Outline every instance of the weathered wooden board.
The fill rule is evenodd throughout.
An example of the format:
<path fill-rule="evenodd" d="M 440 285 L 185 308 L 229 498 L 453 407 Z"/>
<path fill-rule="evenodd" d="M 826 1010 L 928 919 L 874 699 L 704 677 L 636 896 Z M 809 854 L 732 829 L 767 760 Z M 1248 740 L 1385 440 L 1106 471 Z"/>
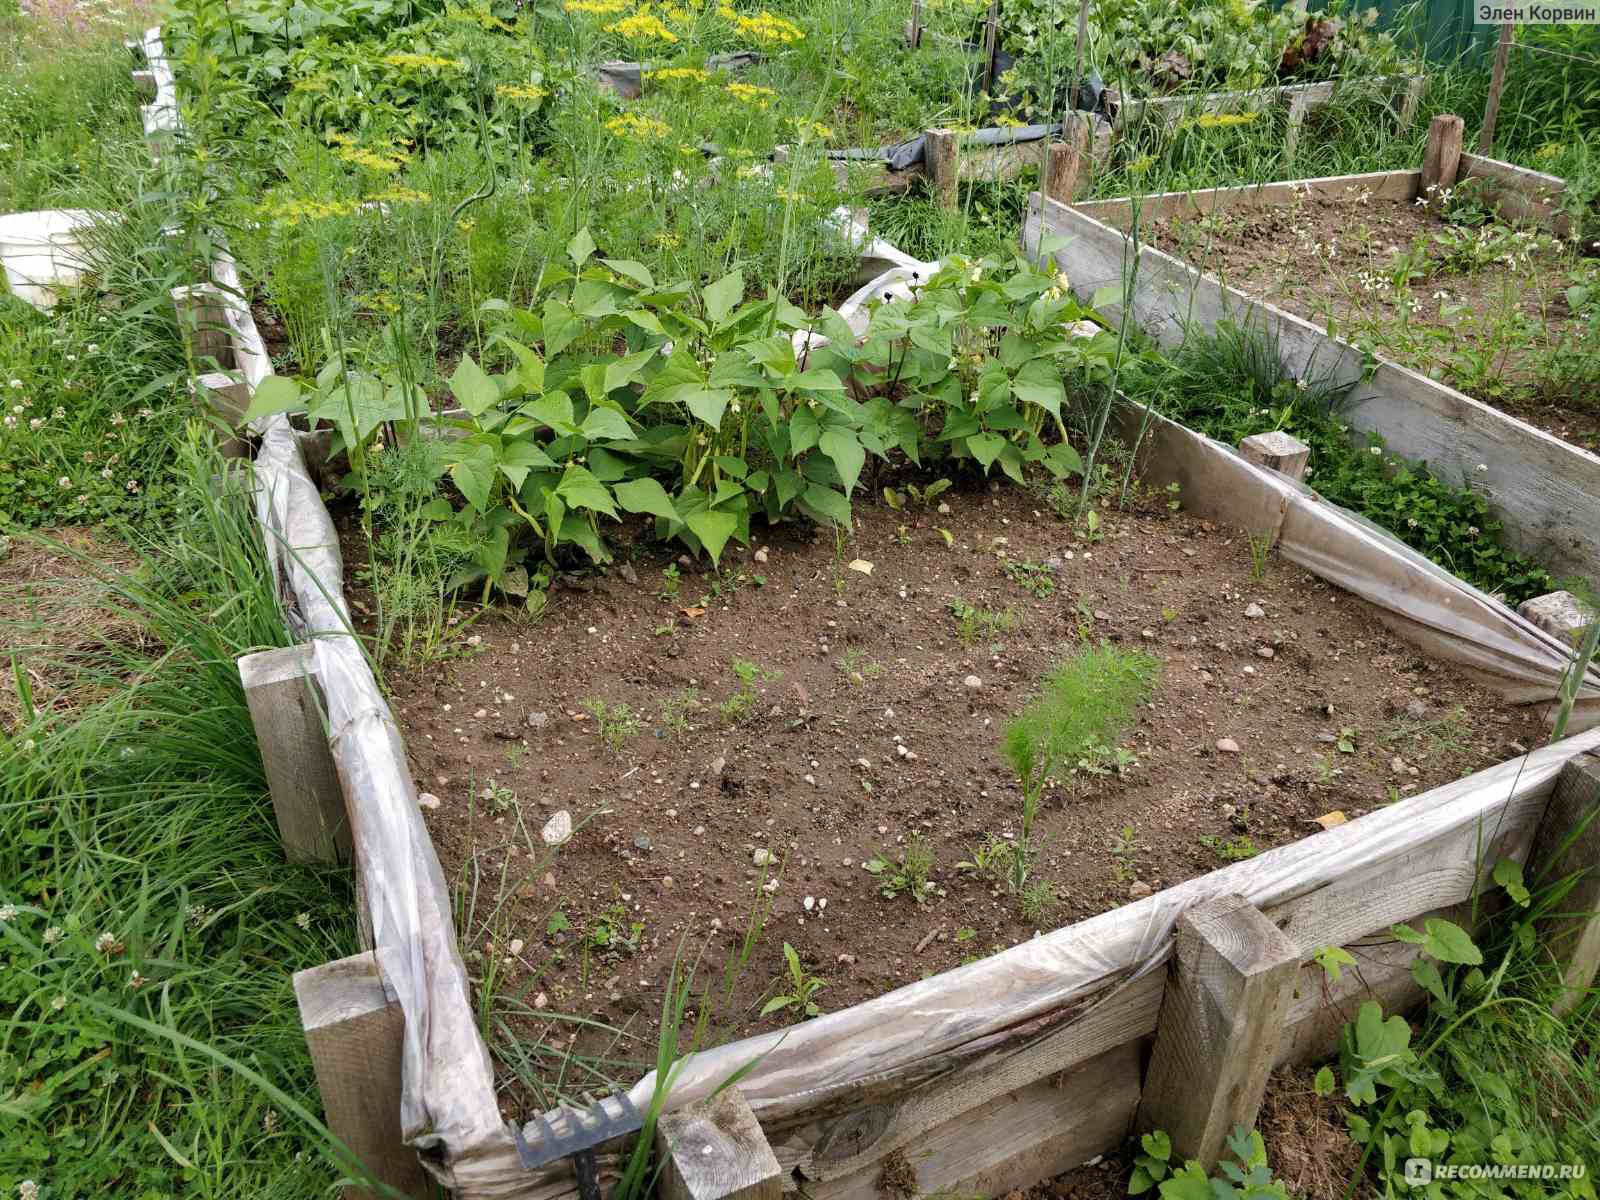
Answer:
<path fill-rule="evenodd" d="M 1128 228 L 1136 211 L 1141 221 L 1152 221 L 1178 216 L 1206 215 L 1219 207 L 1257 208 L 1285 204 L 1307 197 L 1344 197 L 1352 191 L 1369 193 L 1373 199 L 1413 199 L 1418 193 L 1419 171 L 1380 171 L 1294 181 L 1274 182 L 1222 188 L 1161 193 L 1139 198 L 1121 198 L 1072 205 L 1073 210 L 1119 230 Z"/>
<path fill-rule="evenodd" d="M 1566 182 L 1558 177 L 1467 152 L 1460 154 L 1458 180 L 1477 179 L 1484 195 L 1504 218 L 1512 222 L 1532 224 L 1564 238 L 1570 234 L 1570 220 L 1562 208 Z"/>
<path fill-rule="evenodd" d="M 1274 335 L 1287 368 L 1296 376 L 1324 376 L 1353 384 L 1346 414 L 1354 431 L 1378 433 L 1396 454 L 1425 462 L 1438 477 L 1482 492 L 1504 521 L 1508 542 L 1560 574 L 1600 577 L 1600 520 L 1591 519 L 1600 490 L 1600 458 L 1411 370 L 1379 358 L 1370 376 L 1365 354 L 1262 298 L 1241 292 L 1150 246 L 1139 246 L 1131 297 L 1125 282 L 1134 274 L 1134 244 L 1122 232 L 1082 212 L 1034 195 L 1031 199 L 1023 239 L 1035 251 L 1042 234 L 1061 235 L 1069 239 L 1054 255 L 1080 297 L 1089 300 L 1106 288 L 1121 289 L 1122 303 L 1102 306 L 1113 316 L 1126 307 L 1133 319 L 1163 345 L 1178 345 L 1191 327 L 1209 331 L 1224 319 Z"/>
<path fill-rule="evenodd" d="M 1150 123 L 1169 130 L 1186 118 L 1202 115 L 1261 111 L 1280 104 L 1290 112 L 1289 135 L 1296 135 L 1298 124 L 1307 112 L 1333 103 L 1336 98 L 1371 96 L 1389 101 L 1403 127 L 1410 125 L 1427 78 L 1421 75 L 1395 75 L 1253 89 L 1139 99 L 1114 98 L 1114 125 L 1118 132 Z M 1287 147 L 1292 158 L 1293 145 Z"/>

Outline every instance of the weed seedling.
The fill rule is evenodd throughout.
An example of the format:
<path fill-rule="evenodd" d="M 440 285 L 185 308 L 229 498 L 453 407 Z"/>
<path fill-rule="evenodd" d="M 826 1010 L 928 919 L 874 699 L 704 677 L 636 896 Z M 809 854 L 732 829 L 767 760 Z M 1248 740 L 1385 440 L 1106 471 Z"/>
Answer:
<path fill-rule="evenodd" d="M 804 1019 L 820 1016 L 820 1009 L 814 999 L 815 994 L 827 985 L 825 980 L 806 971 L 800 961 L 798 954 L 790 944 L 785 941 L 783 950 L 790 976 L 788 993 L 778 995 L 769 1000 L 759 1014 L 764 1017 L 776 1012 L 793 1009 Z"/>
<path fill-rule="evenodd" d="M 1258 581 L 1263 580 L 1266 575 L 1268 561 L 1273 545 L 1274 537 L 1271 531 L 1259 534 L 1247 534 L 1251 560 L 1251 570 L 1252 578 Z"/>
<path fill-rule="evenodd" d="M 583 708 L 595 718 L 597 723 L 597 734 L 612 753 L 620 753 L 625 744 L 643 728 L 643 722 L 626 703 L 611 704 L 602 699 L 596 698 L 584 702 Z"/>
<path fill-rule="evenodd" d="M 898 861 L 892 861 L 882 852 L 863 864 L 865 870 L 879 879 L 881 894 L 887 899 L 893 899 L 902 893 L 908 893 L 918 905 L 925 903 L 935 892 L 930 876 L 934 862 L 932 850 L 920 837 L 913 837 L 907 844 Z"/>
<path fill-rule="evenodd" d="M 1038 598 L 1043 599 L 1052 595 L 1056 589 L 1054 577 L 1055 567 L 1030 561 L 1020 562 L 1008 562 L 1005 566 L 1006 573 L 1011 580 Z"/>
<path fill-rule="evenodd" d="M 981 637 L 992 638 L 1001 633 L 1011 631 L 1016 626 L 1016 616 L 1010 608 L 1000 611 L 979 608 L 960 600 L 951 602 L 950 609 L 956 621 L 958 638 L 965 644 L 971 645 Z"/>
<path fill-rule="evenodd" d="M 1212 851 L 1220 859 L 1225 862 L 1235 862 L 1254 857 L 1260 851 L 1248 834 L 1226 839 L 1213 835 L 1203 835 L 1198 839 L 1201 845 Z"/>

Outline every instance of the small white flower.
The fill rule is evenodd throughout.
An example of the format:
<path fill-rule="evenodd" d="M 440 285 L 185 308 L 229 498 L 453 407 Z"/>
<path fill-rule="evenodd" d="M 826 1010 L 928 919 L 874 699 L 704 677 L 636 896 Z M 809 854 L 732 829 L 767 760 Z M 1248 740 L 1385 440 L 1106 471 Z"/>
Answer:
<path fill-rule="evenodd" d="M 96 343 L 90 343 L 86 345 L 86 350 L 91 353 L 98 352 L 100 346 Z"/>
<path fill-rule="evenodd" d="M 309 912 L 302 911 L 294 917 L 294 922 L 300 929 L 309 929 L 311 922 L 311 917 Z"/>
<path fill-rule="evenodd" d="M 1376 456 L 1381 456 L 1382 452 L 1382 448 L 1378 446 L 1374 446 L 1370 448 L 1370 453 Z"/>
<path fill-rule="evenodd" d="M 43 935 L 43 943 L 47 946 L 52 946 L 60 942 L 64 935 L 60 927 L 52 925 L 46 929 Z"/>
<path fill-rule="evenodd" d="M 70 477 L 66 476 L 63 476 L 58 479 L 58 486 L 63 489 L 69 489 L 72 485 L 72 481 Z"/>
<path fill-rule="evenodd" d="M 17 378 L 13 378 L 9 380 L 9 386 L 14 389 L 19 389 L 24 386 L 23 381 Z"/>
<path fill-rule="evenodd" d="M 51 1003 L 52 1010 L 59 1012 L 65 1008 L 68 1002 L 68 998 L 64 995 L 58 995 Z"/>
<path fill-rule="evenodd" d="M 95 950 L 103 954 L 112 954 L 119 953 L 123 947 L 116 937 L 108 931 L 103 931 L 97 938 L 94 944 Z"/>
<path fill-rule="evenodd" d="M 1479 536 L 1480 532 L 1479 528 L 1475 526 L 1469 526 L 1468 529 L 1469 534 L 1474 537 Z"/>
<path fill-rule="evenodd" d="M 1480 473 L 1485 473 L 1489 470 L 1487 464 L 1481 463 L 1476 465 L 1475 470 Z"/>
<path fill-rule="evenodd" d="M 14 905 L 8 904 L 0 907 L 0 923 L 10 922 L 16 918 L 18 911 Z"/>
<path fill-rule="evenodd" d="M 38 1200 L 40 1194 L 38 1186 L 33 1180 L 29 1179 L 21 1182 L 18 1186 L 18 1194 L 19 1200 Z"/>
<path fill-rule="evenodd" d="M 44 418 L 34 418 L 29 421 L 29 428 L 36 431 L 45 424 Z"/>
<path fill-rule="evenodd" d="M 128 984 L 129 989 L 137 990 L 142 987 L 147 980 L 137 969 L 131 972 Z"/>

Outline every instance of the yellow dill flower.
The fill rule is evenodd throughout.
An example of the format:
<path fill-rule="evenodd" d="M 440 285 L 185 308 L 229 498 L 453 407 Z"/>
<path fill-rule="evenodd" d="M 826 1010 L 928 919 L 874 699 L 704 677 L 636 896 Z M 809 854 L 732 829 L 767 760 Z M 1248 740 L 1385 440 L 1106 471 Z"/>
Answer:
<path fill-rule="evenodd" d="M 328 76 L 320 73 L 315 75 L 307 76 L 295 80 L 291 87 L 292 91 L 304 93 L 325 93 L 328 89 L 329 83 Z"/>
<path fill-rule="evenodd" d="M 661 83 L 686 82 L 684 83 L 703 83 L 709 81 L 710 73 L 702 69 L 693 67 L 671 67 L 645 72 L 645 78 Z"/>
<path fill-rule="evenodd" d="M 572 13 L 581 13 L 595 15 L 612 15 L 626 11 L 629 6 L 627 0 L 566 0 L 563 6 L 565 11 Z"/>
<path fill-rule="evenodd" d="M 351 200 L 322 200 L 302 197 L 285 200 L 264 207 L 263 211 L 272 220 L 291 225 L 299 224 L 303 220 L 318 220 L 352 215 L 359 207 L 358 202 Z"/>
<path fill-rule="evenodd" d="M 727 84 L 725 90 L 737 100 L 763 110 L 767 109 L 778 94 L 772 89 L 735 81 Z"/>
<path fill-rule="evenodd" d="M 382 60 L 385 64 L 403 69 L 431 70 L 452 69 L 463 69 L 466 64 L 461 60 L 445 58 L 437 55 L 402 52 L 385 55 Z"/>
<path fill-rule="evenodd" d="M 683 25 L 690 23 L 694 15 L 680 6 L 669 4 L 663 11 L 666 20 L 672 24 Z"/>
<path fill-rule="evenodd" d="M 496 95 L 510 99 L 528 102 L 536 102 L 543 99 L 549 94 L 547 90 L 536 85 L 518 85 L 502 84 L 495 87 Z"/>
<path fill-rule="evenodd" d="M 682 246 L 682 239 L 678 235 L 668 232 L 657 233 L 652 240 L 657 246 L 667 249 L 676 248 Z"/>
<path fill-rule="evenodd" d="M 1536 151 L 1535 157 L 1540 160 L 1548 160 L 1556 158 L 1563 154 L 1567 148 L 1565 144 L 1561 143 L 1546 142 Z"/>
<path fill-rule="evenodd" d="M 673 43 L 679 41 L 678 37 L 665 26 L 660 19 L 644 11 L 640 11 L 619 21 L 603 27 L 604 32 L 616 33 L 629 40 L 657 40 Z"/>
<path fill-rule="evenodd" d="M 736 21 L 740 15 L 729 5 L 723 4 L 718 7 L 718 15 L 722 18 L 729 21 Z"/>
<path fill-rule="evenodd" d="M 670 126 L 661 121 L 629 112 L 605 121 L 605 127 L 616 136 L 634 136 L 654 140 L 666 137 L 671 131 Z"/>
<path fill-rule="evenodd" d="M 449 6 L 447 10 L 447 19 L 458 22 L 476 24 L 488 31 L 515 32 L 516 26 L 497 17 L 490 11 L 487 4 L 481 3 L 468 8 L 454 5 Z"/>
<path fill-rule="evenodd" d="M 1155 155 L 1146 155 L 1130 163 L 1128 169 L 1132 173 L 1141 174 L 1147 171 L 1156 164 L 1157 159 Z"/>
<path fill-rule="evenodd" d="M 1224 128 L 1241 126 L 1252 123 L 1261 116 L 1259 110 L 1245 113 L 1208 113 L 1197 116 L 1189 123 L 1199 128 Z"/>
<path fill-rule="evenodd" d="M 356 144 L 356 140 L 352 135 L 337 131 L 330 131 L 324 134 L 326 140 L 329 144 L 345 146 L 351 146 Z"/>
<path fill-rule="evenodd" d="M 349 163 L 385 174 L 392 174 L 408 161 L 408 155 L 392 147 L 375 150 L 360 146 L 348 137 L 341 137 L 337 143 L 336 156 Z"/>
<path fill-rule="evenodd" d="M 833 136 L 834 131 L 831 127 L 816 121 L 800 118 L 791 118 L 790 123 L 801 141 L 816 139 L 824 140 Z"/>
<path fill-rule="evenodd" d="M 791 44 L 804 38 L 803 32 L 795 25 L 763 9 L 757 16 L 749 17 L 735 13 L 732 17 L 739 33 L 755 41 L 767 44 Z"/>
<path fill-rule="evenodd" d="M 370 199 L 381 204 L 431 203 L 432 196 L 426 192 L 402 186 L 395 186 L 375 194 Z"/>

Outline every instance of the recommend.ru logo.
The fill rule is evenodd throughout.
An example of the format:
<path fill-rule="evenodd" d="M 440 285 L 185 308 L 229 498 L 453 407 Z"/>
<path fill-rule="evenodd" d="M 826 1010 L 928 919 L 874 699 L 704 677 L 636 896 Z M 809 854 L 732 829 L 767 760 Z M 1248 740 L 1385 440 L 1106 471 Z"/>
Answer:
<path fill-rule="evenodd" d="M 1426 1158 L 1407 1158 L 1404 1167 L 1404 1181 L 1412 1187 L 1425 1187 L 1436 1180 L 1527 1181 L 1570 1181 L 1587 1177 L 1587 1168 L 1585 1163 L 1504 1164 L 1490 1163 L 1438 1163 Z"/>

